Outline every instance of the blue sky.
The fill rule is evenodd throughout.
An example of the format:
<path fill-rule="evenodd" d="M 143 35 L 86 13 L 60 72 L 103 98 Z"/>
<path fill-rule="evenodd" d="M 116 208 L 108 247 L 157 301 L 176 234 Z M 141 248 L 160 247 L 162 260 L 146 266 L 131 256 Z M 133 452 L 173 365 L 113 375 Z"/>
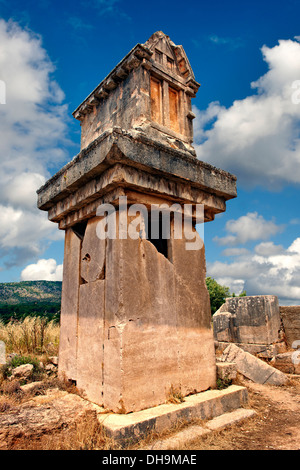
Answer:
<path fill-rule="evenodd" d="M 147 3 L 121 0 L 55 1 L 45 0 L 24 2 L 0 0 L 0 80 L 6 84 L 6 102 L 0 106 L 0 283 L 39 278 L 60 279 L 63 256 L 63 234 L 36 209 L 36 189 L 80 150 L 80 126 L 71 113 L 129 51 L 138 43 L 144 43 L 156 30 L 163 30 L 175 44 L 183 44 L 196 78 L 202 84 L 193 104 L 196 117 L 194 124 L 194 143 L 199 158 L 235 174 L 238 179 L 238 197 L 227 203 L 227 211 L 205 226 L 207 273 L 236 292 L 246 289 L 248 295 L 263 294 L 278 295 L 282 304 L 300 304 L 300 216 L 299 209 L 300 153 L 299 133 L 300 107 L 297 81 L 300 77 L 300 49 L 299 2 L 293 0 L 266 2 L 214 1 L 208 2 L 191 0 L 185 4 L 167 1 Z"/>

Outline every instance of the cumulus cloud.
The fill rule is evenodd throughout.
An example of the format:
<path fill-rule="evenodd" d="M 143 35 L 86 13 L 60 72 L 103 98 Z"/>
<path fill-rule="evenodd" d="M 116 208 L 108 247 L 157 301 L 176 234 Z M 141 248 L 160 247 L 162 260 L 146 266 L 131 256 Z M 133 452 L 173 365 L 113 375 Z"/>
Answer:
<path fill-rule="evenodd" d="M 225 262 L 217 261 L 213 263 L 208 263 L 207 268 L 208 275 L 214 277 L 220 284 L 229 286 L 230 290 L 238 294 L 245 289 L 248 295 L 259 295 L 265 294 L 278 296 L 282 305 L 295 304 L 299 304 L 300 296 L 300 238 L 297 238 L 286 250 L 280 245 L 276 245 L 272 242 L 261 243 L 255 246 L 253 252 L 249 251 L 234 258 L 233 262 Z"/>
<path fill-rule="evenodd" d="M 282 245 L 275 245 L 274 242 L 263 242 L 261 243 L 255 247 L 255 253 L 262 256 L 268 256 L 277 255 L 281 253 L 283 253 L 284 249 Z"/>
<path fill-rule="evenodd" d="M 224 250 L 223 249 L 222 255 L 225 256 L 237 256 L 244 255 L 249 253 L 249 250 L 245 248 L 228 248 Z"/>
<path fill-rule="evenodd" d="M 63 149 L 69 143 L 64 139 L 67 132 L 66 122 L 68 122 L 67 107 L 63 104 L 64 94 L 53 78 L 54 66 L 42 45 L 41 38 L 29 30 L 25 30 L 13 21 L 7 22 L 0 19 L 0 80 L 5 83 L 5 104 L 0 105 L 0 152 L 1 156 L 0 179 L 0 256 L 9 258 L 5 265 L 22 264 L 25 260 L 37 255 L 42 251 L 45 240 L 57 238 L 57 226 L 47 220 L 47 214 L 36 210 L 36 191 L 50 175 L 48 168 L 66 160 L 67 154 Z"/>
<path fill-rule="evenodd" d="M 249 241 L 260 240 L 265 240 L 278 233 L 283 230 L 284 226 L 276 225 L 275 221 L 269 220 L 270 221 L 265 220 L 263 216 L 260 215 L 256 212 L 252 212 L 240 217 L 236 220 L 229 220 L 225 226 L 225 230 L 230 233 L 224 237 L 219 237 L 217 236 L 213 239 L 220 245 L 233 245 L 244 244 Z"/>
<path fill-rule="evenodd" d="M 268 66 L 268 72 L 250 85 L 255 93 L 241 100 L 236 100 L 228 109 L 217 102 L 211 103 L 206 110 L 201 111 L 194 107 L 196 116 L 195 123 L 195 146 L 198 158 L 229 171 L 237 175 L 240 183 L 249 187 L 259 185 L 273 189 L 277 189 L 279 185 L 300 182 L 300 135 L 299 131 L 300 115 L 300 100 L 294 99 L 300 96 L 300 89 L 294 88 L 300 78 L 300 43 L 292 40 L 280 40 L 277 46 L 271 47 L 263 46 L 261 50 L 264 60 Z"/>
<path fill-rule="evenodd" d="M 53 281 L 61 281 L 62 279 L 63 265 L 57 265 L 56 260 L 52 259 L 41 259 L 35 264 L 31 264 L 26 267 L 21 273 L 21 280 L 24 281 L 44 280 Z"/>

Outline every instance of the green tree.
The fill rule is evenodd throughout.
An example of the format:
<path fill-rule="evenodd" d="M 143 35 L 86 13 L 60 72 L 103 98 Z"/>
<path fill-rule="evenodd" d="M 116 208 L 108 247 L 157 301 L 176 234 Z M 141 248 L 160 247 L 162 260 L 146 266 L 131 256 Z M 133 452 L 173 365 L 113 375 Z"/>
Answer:
<path fill-rule="evenodd" d="M 228 287 L 219 285 L 216 280 L 210 277 L 206 277 L 206 283 L 209 293 L 210 297 L 211 309 L 211 313 L 214 314 L 221 306 L 225 301 L 226 297 L 230 297 L 230 291 Z"/>
<path fill-rule="evenodd" d="M 211 310 L 212 315 L 218 310 L 228 297 L 234 297 L 237 295 L 234 293 L 230 294 L 230 290 L 229 287 L 223 286 L 219 284 L 218 284 L 216 280 L 210 277 L 206 277 L 206 283 L 209 293 L 210 296 Z M 238 296 L 240 297 L 247 296 L 246 291 L 244 291 Z"/>

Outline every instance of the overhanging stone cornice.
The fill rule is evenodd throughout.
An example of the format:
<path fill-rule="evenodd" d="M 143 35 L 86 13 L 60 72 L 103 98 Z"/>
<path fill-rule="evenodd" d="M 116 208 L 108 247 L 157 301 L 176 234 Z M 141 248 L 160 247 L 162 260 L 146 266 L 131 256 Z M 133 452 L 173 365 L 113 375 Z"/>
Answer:
<path fill-rule="evenodd" d="M 48 214 L 49 219 L 54 222 L 61 222 L 62 219 L 69 220 L 76 220 L 95 212 L 97 206 L 106 202 L 112 203 L 118 205 L 118 196 L 128 196 L 128 203 L 139 202 L 149 206 L 158 202 L 158 198 L 162 198 L 171 204 L 175 202 L 181 204 L 204 204 L 206 220 L 212 220 L 215 213 L 225 212 L 226 207 L 224 198 L 194 188 L 189 184 L 172 181 L 163 177 L 130 167 L 120 163 L 116 163 L 115 165 L 107 169 L 99 176 L 94 178 L 76 191 L 55 204 L 49 209 Z M 72 214 L 80 211 L 80 214 L 72 218 Z M 84 213 L 81 209 L 89 207 Z"/>
<path fill-rule="evenodd" d="M 144 134 L 139 132 L 126 132 L 119 129 L 113 129 L 101 136 L 66 165 L 43 186 L 38 191 L 38 208 L 49 212 L 49 219 L 57 222 L 57 207 L 62 217 L 65 212 L 69 212 L 108 191 L 113 186 L 124 186 L 133 189 L 154 192 L 160 195 L 160 190 L 157 183 L 161 177 L 162 188 L 161 194 L 174 199 L 180 199 L 196 203 L 200 201 L 196 193 L 201 191 L 220 202 L 211 205 L 219 212 L 225 211 L 225 201 L 232 198 L 236 197 L 236 177 L 224 171 L 191 157 L 188 152 L 176 150 L 153 141 Z M 185 198 L 177 194 L 180 187 L 189 188 L 190 195 Z M 123 166 L 133 170 L 127 170 L 126 174 L 119 169 Z M 151 182 L 148 189 L 147 184 L 140 182 L 148 180 L 146 174 Z M 107 173 L 108 168 L 115 167 L 114 171 Z M 168 194 L 166 179 L 168 180 L 170 189 Z"/>

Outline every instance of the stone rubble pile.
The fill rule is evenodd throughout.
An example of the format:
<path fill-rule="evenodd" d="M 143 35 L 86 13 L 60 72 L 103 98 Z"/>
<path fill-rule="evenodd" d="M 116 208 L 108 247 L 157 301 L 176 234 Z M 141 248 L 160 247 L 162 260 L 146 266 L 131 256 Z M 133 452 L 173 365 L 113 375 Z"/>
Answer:
<path fill-rule="evenodd" d="M 232 368 L 246 377 L 257 383 L 268 383 L 278 385 L 286 384 L 287 378 L 286 374 L 300 374 L 300 352 L 296 352 L 300 344 L 300 307 L 280 307 L 276 296 L 266 295 L 252 296 L 227 298 L 225 302 L 213 316 L 213 326 L 217 359 L 217 368 L 218 378 L 232 377 Z"/>

